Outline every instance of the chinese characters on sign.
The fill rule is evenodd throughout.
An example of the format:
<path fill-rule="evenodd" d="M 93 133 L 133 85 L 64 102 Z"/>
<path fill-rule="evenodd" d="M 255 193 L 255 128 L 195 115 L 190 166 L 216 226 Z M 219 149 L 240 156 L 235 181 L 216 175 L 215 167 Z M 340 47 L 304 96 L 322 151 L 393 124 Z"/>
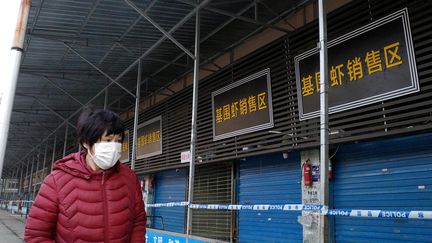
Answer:
<path fill-rule="evenodd" d="M 239 118 L 241 116 L 247 116 L 247 115 L 260 110 L 267 109 L 266 92 L 261 93 L 256 95 L 252 95 L 247 98 L 242 98 L 238 101 L 234 101 L 230 104 L 225 105 L 222 107 L 216 107 L 216 123 L 221 123 L 227 120 Z"/>
<path fill-rule="evenodd" d="M 152 131 L 146 134 L 142 135 L 139 137 L 138 138 L 138 147 L 143 147 L 149 144 L 160 142 L 160 130 L 156 130 L 158 131 Z"/>
<path fill-rule="evenodd" d="M 137 159 L 145 158 L 161 154 L 162 152 L 162 123 L 161 116 L 157 117 L 139 125 L 137 131 Z"/>
<path fill-rule="evenodd" d="M 121 154 L 120 161 L 123 163 L 125 163 L 129 161 L 129 130 L 127 130 L 126 129 L 125 134 L 122 144 L 121 149 Z"/>
<path fill-rule="evenodd" d="M 266 69 L 216 91 L 212 93 L 213 125 L 213 134 L 214 140 L 222 139 L 248 133 L 273 127 L 273 118 L 271 93 L 270 70 Z"/>
<path fill-rule="evenodd" d="M 181 152 L 181 163 L 187 163 L 191 161 L 191 154 L 190 150 L 186 151 Z"/>
<path fill-rule="evenodd" d="M 147 229 L 145 237 L 145 242 L 148 243 L 186 243 L 186 236 L 183 234 L 164 231 L 162 231 L 151 229 Z M 187 241 L 190 243 L 204 243 L 205 241 L 194 239 L 193 240 L 192 237 Z"/>
<path fill-rule="evenodd" d="M 383 53 L 385 60 L 384 65 L 385 69 L 383 69 L 383 63 L 381 57 L 380 50 L 369 50 L 364 56 L 364 60 L 360 57 L 355 57 L 346 61 L 346 63 L 342 63 L 338 65 L 330 67 L 330 79 L 329 81 L 330 87 L 337 87 L 352 81 L 361 80 L 366 75 L 371 75 L 374 73 L 382 71 L 403 64 L 402 58 L 398 53 L 400 42 L 395 42 L 383 48 Z M 320 73 L 319 71 L 314 74 L 314 78 L 310 75 L 301 78 L 302 92 L 303 97 L 319 93 L 320 79 Z M 366 68 L 364 73 L 363 66 L 363 62 Z"/>
<path fill-rule="evenodd" d="M 415 64 L 413 47 L 407 9 L 403 9 L 393 14 L 329 42 L 328 48 L 329 86 L 329 112 L 334 113 L 416 92 L 419 90 L 417 72 Z M 320 71 L 319 66 L 319 56 L 318 49 L 314 49 L 295 57 L 297 90 L 297 95 L 299 102 L 300 119 L 307 119 L 319 116 Z"/>

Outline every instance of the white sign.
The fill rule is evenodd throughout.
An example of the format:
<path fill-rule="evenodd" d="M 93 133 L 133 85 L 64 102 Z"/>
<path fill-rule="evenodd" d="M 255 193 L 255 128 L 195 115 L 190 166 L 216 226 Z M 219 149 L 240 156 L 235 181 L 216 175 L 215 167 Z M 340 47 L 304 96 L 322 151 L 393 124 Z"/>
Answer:
<path fill-rule="evenodd" d="M 181 163 L 186 163 L 191 161 L 191 152 L 189 151 L 184 151 L 182 152 L 181 153 Z"/>

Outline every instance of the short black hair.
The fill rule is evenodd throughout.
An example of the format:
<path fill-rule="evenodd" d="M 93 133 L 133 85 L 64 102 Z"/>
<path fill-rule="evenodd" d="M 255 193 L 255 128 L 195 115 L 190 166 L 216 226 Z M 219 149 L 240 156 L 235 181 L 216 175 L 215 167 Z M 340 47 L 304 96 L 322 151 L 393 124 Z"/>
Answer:
<path fill-rule="evenodd" d="M 86 143 L 91 147 L 102 137 L 106 130 L 107 135 L 116 134 L 121 134 L 123 140 L 124 136 L 124 132 L 125 128 L 119 116 L 114 112 L 110 110 L 106 110 L 100 109 L 93 110 L 90 108 L 86 108 L 81 114 L 78 120 L 77 129 L 78 140 L 81 145 L 85 145 L 83 144 Z"/>

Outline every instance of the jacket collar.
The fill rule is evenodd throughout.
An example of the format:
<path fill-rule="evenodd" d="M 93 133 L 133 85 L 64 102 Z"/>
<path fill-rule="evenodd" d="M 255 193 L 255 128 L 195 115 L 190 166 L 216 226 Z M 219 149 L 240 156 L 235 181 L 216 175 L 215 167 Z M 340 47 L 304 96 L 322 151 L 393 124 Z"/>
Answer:
<path fill-rule="evenodd" d="M 84 149 L 83 151 L 75 153 L 70 154 L 67 156 L 55 162 L 54 167 L 53 165 L 53 170 L 61 170 L 76 177 L 87 179 L 100 177 L 103 174 L 105 174 L 107 178 L 112 174 L 118 172 L 120 168 L 120 163 L 118 162 L 111 168 L 107 170 L 103 171 L 95 172 L 91 168 L 86 162 L 85 158 L 86 158 L 87 153 Z"/>

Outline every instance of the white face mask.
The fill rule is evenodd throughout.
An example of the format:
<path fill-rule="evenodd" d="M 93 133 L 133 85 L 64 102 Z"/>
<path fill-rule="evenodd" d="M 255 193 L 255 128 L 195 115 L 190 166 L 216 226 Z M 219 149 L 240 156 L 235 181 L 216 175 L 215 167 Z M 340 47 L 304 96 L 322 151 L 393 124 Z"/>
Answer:
<path fill-rule="evenodd" d="M 89 151 L 89 154 L 97 166 L 103 170 L 106 170 L 112 168 L 117 162 L 120 159 L 121 155 L 121 143 L 115 142 L 99 142 L 94 144 L 94 147 L 95 153 L 93 156 Z"/>

